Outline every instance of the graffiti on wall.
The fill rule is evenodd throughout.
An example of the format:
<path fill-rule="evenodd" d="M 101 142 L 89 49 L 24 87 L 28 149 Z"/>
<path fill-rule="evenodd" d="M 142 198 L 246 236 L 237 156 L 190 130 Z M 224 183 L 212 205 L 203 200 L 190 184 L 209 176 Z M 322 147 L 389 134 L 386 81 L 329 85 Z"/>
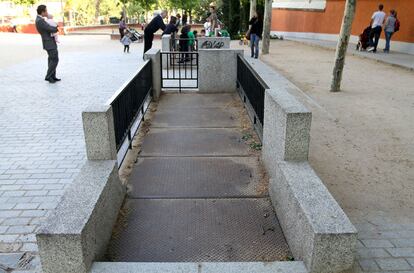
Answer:
<path fill-rule="evenodd" d="M 224 47 L 224 42 L 220 41 L 204 41 L 201 46 L 201 48 L 210 49 L 219 49 Z"/>

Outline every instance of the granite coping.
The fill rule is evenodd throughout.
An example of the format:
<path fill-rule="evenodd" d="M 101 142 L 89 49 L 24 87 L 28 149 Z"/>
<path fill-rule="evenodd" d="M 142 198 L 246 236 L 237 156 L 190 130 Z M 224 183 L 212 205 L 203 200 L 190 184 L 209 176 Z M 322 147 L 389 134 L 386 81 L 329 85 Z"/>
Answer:
<path fill-rule="evenodd" d="M 172 273 L 308 273 L 303 263 L 299 261 L 293 261 L 291 262 L 240 262 L 218 263 L 210 262 L 212 263 L 129 263 L 107 262 L 95 262 L 92 267 L 90 273 Z"/>

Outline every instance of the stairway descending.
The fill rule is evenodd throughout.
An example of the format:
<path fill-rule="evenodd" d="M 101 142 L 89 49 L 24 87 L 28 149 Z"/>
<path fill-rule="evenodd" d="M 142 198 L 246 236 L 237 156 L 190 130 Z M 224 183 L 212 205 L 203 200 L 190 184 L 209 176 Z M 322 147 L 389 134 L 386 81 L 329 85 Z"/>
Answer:
<path fill-rule="evenodd" d="M 286 260 L 290 253 L 267 192 L 265 191 L 266 178 L 258 156 L 243 139 L 242 120 L 242 106 L 236 94 L 163 94 L 151 123 L 150 131 L 145 137 L 140 155 L 129 179 L 130 189 L 125 204 L 124 224 L 121 230 L 114 232 L 108 251 L 108 259 L 117 262 L 208 262 L 275 261 Z"/>

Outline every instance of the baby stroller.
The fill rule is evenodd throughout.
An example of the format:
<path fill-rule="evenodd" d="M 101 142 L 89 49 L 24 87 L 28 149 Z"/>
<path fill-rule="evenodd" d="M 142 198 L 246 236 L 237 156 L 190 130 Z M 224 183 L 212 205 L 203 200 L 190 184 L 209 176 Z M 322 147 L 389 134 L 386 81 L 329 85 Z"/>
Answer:
<path fill-rule="evenodd" d="M 368 26 L 359 36 L 359 40 L 357 46 L 356 45 L 356 50 L 361 51 L 366 50 L 369 46 L 369 41 L 371 29 L 371 26 Z"/>
<path fill-rule="evenodd" d="M 143 42 L 143 35 L 139 33 L 139 32 L 134 29 L 130 28 L 128 28 L 128 32 L 127 34 L 129 38 L 130 38 L 132 42 L 136 42 L 140 43 Z"/>

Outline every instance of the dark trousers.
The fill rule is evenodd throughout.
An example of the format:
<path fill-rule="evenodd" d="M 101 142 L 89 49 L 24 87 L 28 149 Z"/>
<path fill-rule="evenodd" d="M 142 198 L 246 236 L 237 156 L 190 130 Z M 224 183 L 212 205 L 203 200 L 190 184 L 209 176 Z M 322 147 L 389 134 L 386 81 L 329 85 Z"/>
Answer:
<path fill-rule="evenodd" d="M 130 46 L 128 45 L 124 45 L 124 52 L 128 52 L 129 54 L 129 50 Z"/>
<path fill-rule="evenodd" d="M 58 50 L 56 49 L 50 49 L 52 50 L 47 50 L 48 56 L 48 68 L 47 73 L 45 79 L 47 80 L 56 78 L 56 70 L 59 60 L 58 54 Z"/>
<path fill-rule="evenodd" d="M 121 40 L 123 38 L 125 34 L 124 29 L 119 28 L 120 38 Z"/>
<path fill-rule="evenodd" d="M 381 26 L 377 26 L 377 27 L 371 29 L 370 34 L 370 46 L 373 47 L 374 47 L 374 53 L 377 49 L 377 48 L 380 36 L 382 31 L 382 27 Z"/>
<path fill-rule="evenodd" d="M 144 54 L 150 49 L 152 48 L 153 38 L 154 38 L 154 34 L 150 33 L 148 33 L 144 32 Z"/>

